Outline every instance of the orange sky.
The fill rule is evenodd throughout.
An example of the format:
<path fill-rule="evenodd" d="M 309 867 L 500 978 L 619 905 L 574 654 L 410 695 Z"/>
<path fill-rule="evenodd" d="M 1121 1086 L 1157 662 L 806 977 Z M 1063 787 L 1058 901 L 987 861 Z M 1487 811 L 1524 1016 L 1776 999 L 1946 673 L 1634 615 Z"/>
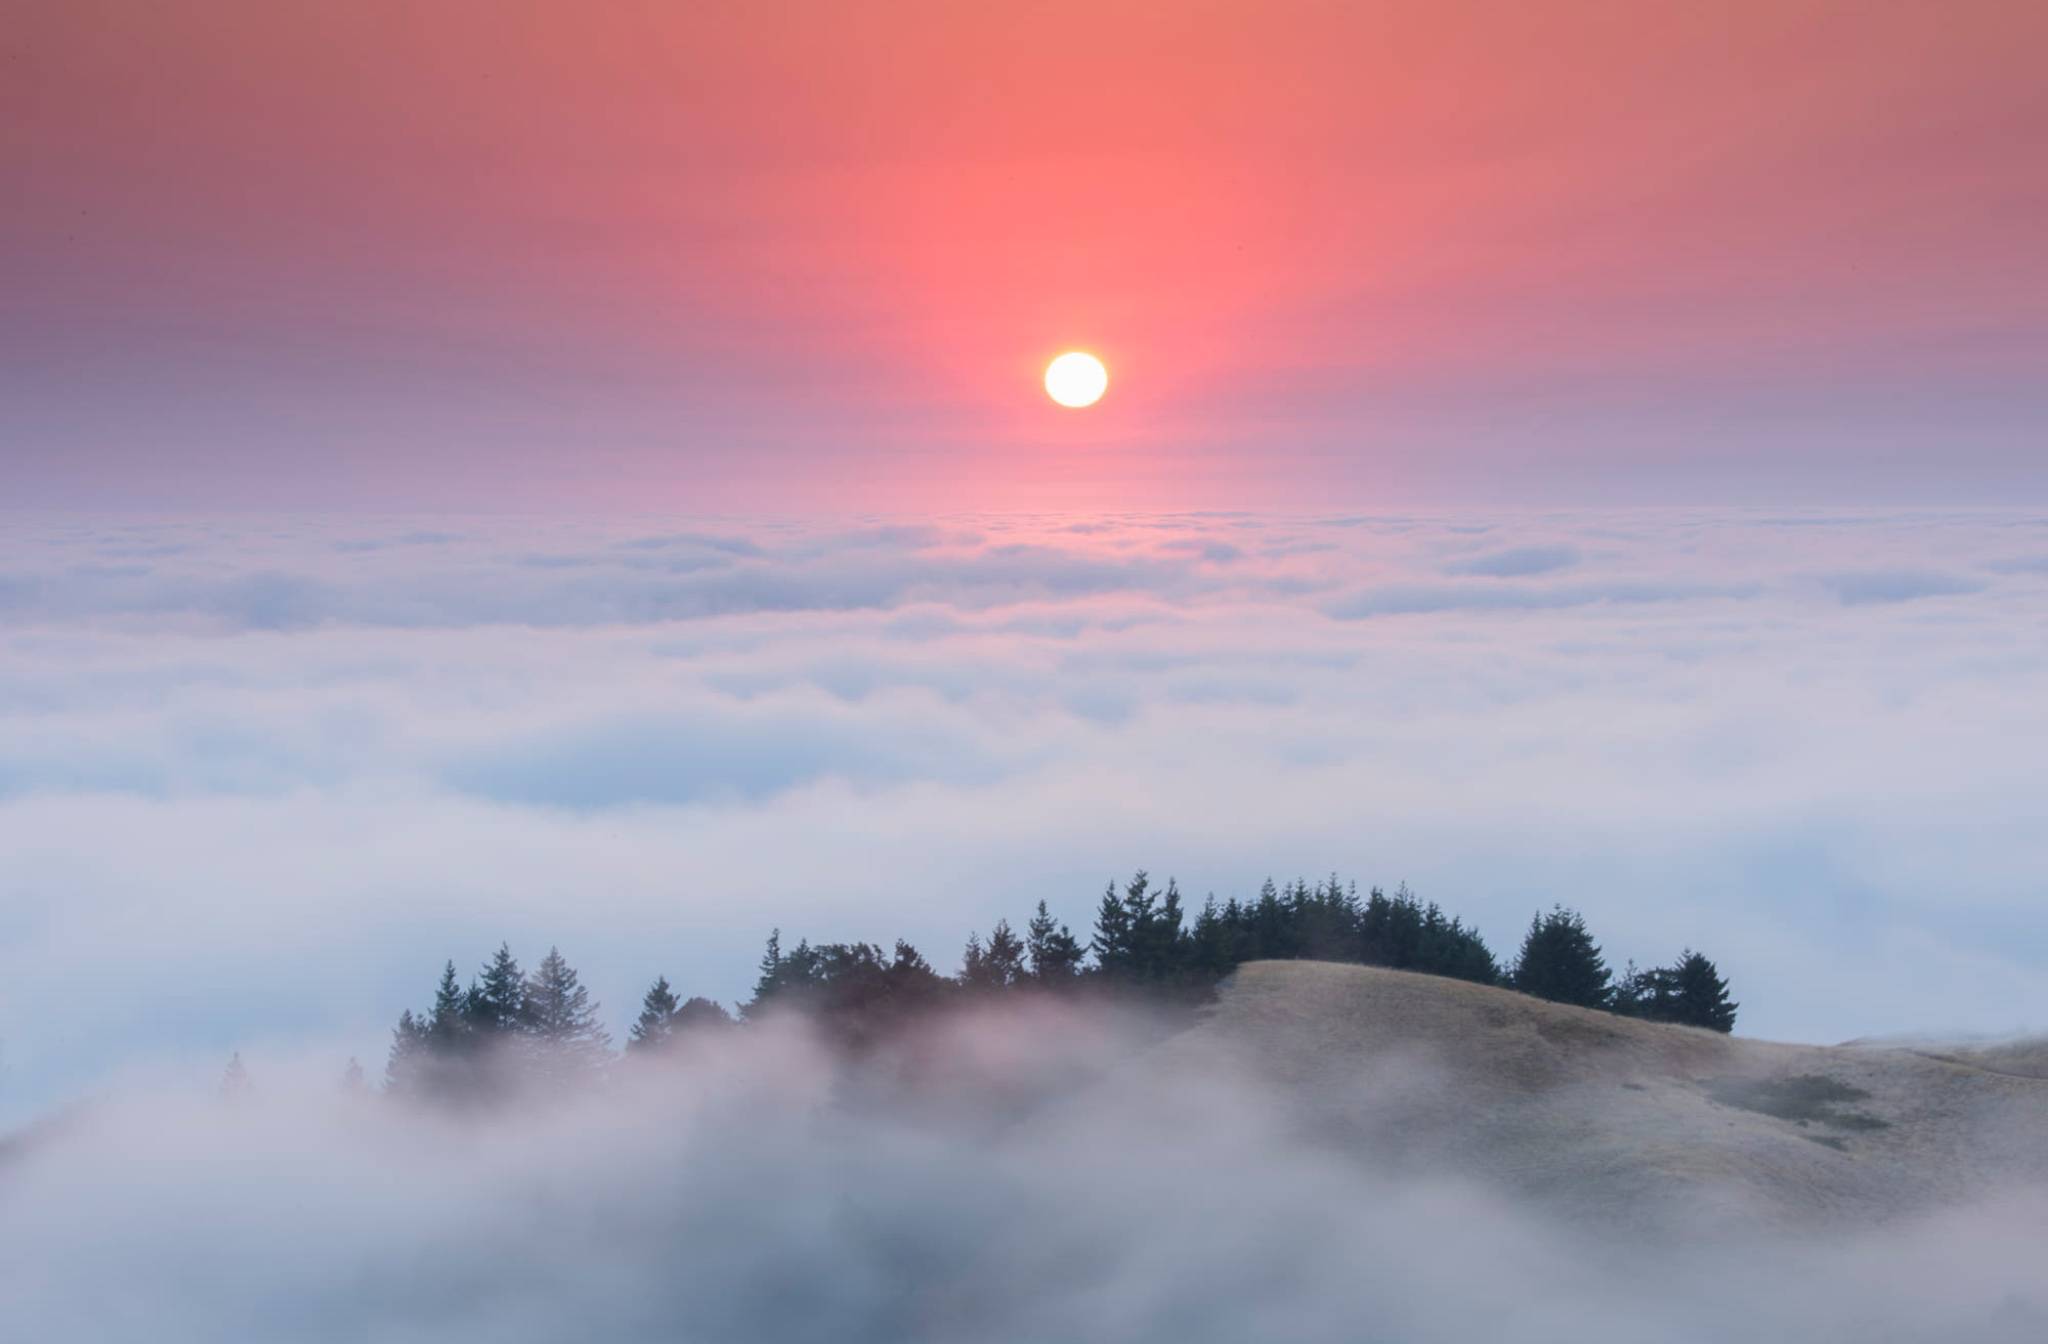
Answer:
<path fill-rule="evenodd" d="M 1590 494 L 1811 492 L 1873 460 L 1904 489 L 2036 482 L 2048 281 L 2037 233 L 2048 214 L 2047 8 L 2016 4 L 774 4 L 102 4 L 33 3 L 0 44 L 2 259 L 16 299 L 0 317 L 5 443 L 31 492 L 68 501 L 122 481 L 128 495 L 334 501 L 743 507 L 812 495 L 882 506 L 1374 498 L 1569 481 Z M 1043 359 L 1069 345 L 1102 352 L 1116 379 L 1110 399 L 1086 415 L 1060 414 L 1036 390 Z"/>

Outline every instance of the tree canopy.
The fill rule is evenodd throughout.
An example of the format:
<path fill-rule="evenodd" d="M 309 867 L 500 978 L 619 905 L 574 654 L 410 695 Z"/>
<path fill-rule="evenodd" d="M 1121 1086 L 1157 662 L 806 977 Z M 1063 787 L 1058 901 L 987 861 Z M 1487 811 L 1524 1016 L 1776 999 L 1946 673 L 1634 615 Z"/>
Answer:
<path fill-rule="evenodd" d="M 1733 1029 L 1737 1006 L 1713 961 L 1688 948 L 1673 965 L 1614 976 L 1579 912 L 1560 905 L 1534 915 L 1514 963 L 1504 972 L 1477 929 L 1406 889 L 1360 891 L 1334 875 L 1317 882 L 1264 883 L 1252 900 L 1206 898 L 1190 920 L 1176 881 L 1159 886 L 1142 870 L 1102 891 L 1086 944 L 1040 900 L 1019 935 L 1006 919 L 968 937 L 957 973 L 941 974 L 911 943 L 799 942 L 788 948 L 779 929 L 770 933 L 739 1022 L 751 1023 L 773 1013 L 804 1013 L 840 1046 L 862 1050 L 937 1009 L 1010 995 L 1138 995 L 1166 1004 L 1198 1003 L 1242 963 L 1263 959 L 1313 959 L 1352 962 L 1497 985 L 1555 1001 L 1725 1032 Z M 385 1086 L 393 1093 L 480 1103 L 500 1096 L 515 1073 L 562 1092 L 595 1085 L 616 1061 L 596 1002 L 559 949 L 551 948 L 530 974 L 503 943 L 465 987 L 452 960 L 444 963 L 427 1010 L 404 1010 L 392 1032 Z M 682 998 L 665 975 L 648 987 L 626 1035 L 627 1059 L 673 1054 L 689 1037 L 736 1026 L 734 1015 L 709 998 Z"/>

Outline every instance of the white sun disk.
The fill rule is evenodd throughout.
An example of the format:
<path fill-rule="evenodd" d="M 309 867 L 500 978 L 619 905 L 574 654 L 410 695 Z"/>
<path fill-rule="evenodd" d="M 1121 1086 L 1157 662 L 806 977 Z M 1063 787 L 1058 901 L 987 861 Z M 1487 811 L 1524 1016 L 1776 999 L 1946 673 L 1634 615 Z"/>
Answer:
<path fill-rule="evenodd" d="M 1087 407 L 1099 400 L 1106 390 L 1108 380 L 1107 367 L 1094 355 L 1079 351 L 1070 351 L 1057 356 L 1046 368 L 1044 379 L 1045 391 L 1056 403 L 1069 408 Z"/>

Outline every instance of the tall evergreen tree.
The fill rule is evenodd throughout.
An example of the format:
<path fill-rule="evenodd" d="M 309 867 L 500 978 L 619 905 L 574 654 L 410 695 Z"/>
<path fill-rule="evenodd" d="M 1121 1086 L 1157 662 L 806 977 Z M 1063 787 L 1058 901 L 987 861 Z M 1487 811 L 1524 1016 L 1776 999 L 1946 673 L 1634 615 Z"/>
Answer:
<path fill-rule="evenodd" d="M 486 1037 L 504 1037 L 524 1030 L 523 1011 L 526 979 L 508 944 L 502 944 L 483 969 L 480 977 L 470 995 L 468 1007 L 472 1027 Z"/>
<path fill-rule="evenodd" d="M 1611 999 L 1610 971 L 1578 912 L 1557 905 L 1548 913 L 1538 913 L 1532 920 L 1513 974 L 1513 987 L 1540 998 L 1590 1008 L 1605 1008 Z"/>
<path fill-rule="evenodd" d="M 758 964 L 756 983 L 751 1001 L 742 1007 L 742 1017 L 756 1018 L 767 1006 L 770 1000 L 789 987 L 795 968 L 792 958 L 786 957 L 781 946 L 779 927 L 771 931 L 763 954 Z M 798 949 L 803 953 L 808 953 L 808 947 Z"/>
<path fill-rule="evenodd" d="M 666 979 L 662 975 L 644 995 L 642 1011 L 629 1031 L 628 1051 L 656 1051 L 666 1048 L 674 1039 L 680 1007 Z"/>
<path fill-rule="evenodd" d="M 428 1029 L 409 1008 L 403 1012 L 395 1028 L 386 1066 L 386 1089 L 394 1094 L 417 1095 L 422 1089 L 424 1068 L 428 1050 Z"/>
<path fill-rule="evenodd" d="M 1210 894 L 1206 899 L 1196 918 L 1190 937 L 1190 963 L 1194 972 L 1213 981 L 1221 979 L 1232 971 L 1238 963 L 1237 948 L 1237 932 L 1225 911 Z"/>
<path fill-rule="evenodd" d="M 1068 927 L 1053 920 L 1045 900 L 1040 900 L 1026 930 L 1026 950 L 1032 978 L 1041 985 L 1061 985 L 1072 981 L 1079 973 L 1085 952 Z"/>
<path fill-rule="evenodd" d="M 1700 953 L 1686 949 L 1672 974 L 1675 990 L 1677 1021 L 1725 1033 L 1732 1032 L 1739 1005 L 1729 997 L 1728 986 L 1713 962 Z"/>
<path fill-rule="evenodd" d="M 1128 974 L 1135 963 L 1131 905 L 1118 896 L 1113 879 L 1107 886 L 1100 900 L 1090 948 L 1096 959 L 1097 968 L 1102 974 L 1113 977 Z M 1142 897 L 1143 887 L 1142 882 L 1133 884 L 1133 891 Z"/>
<path fill-rule="evenodd" d="M 427 1023 L 428 1043 L 434 1053 L 446 1057 L 461 1053 L 469 1042 L 471 1027 L 468 997 L 458 981 L 453 959 L 446 962 Z"/>
<path fill-rule="evenodd" d="M 1247 912 L 1248 936 L 1247 958 L 1255 960 L 1288 959 L 1295 955 L 1291 924 L 1286 906 L 1274 881 L 1269 876 L 1262 885 L 1258 897 Z"/>
<path fill-rule="evenodd" d="M 991 978 L 1006 988 L 1021 982 L 1026 976 L 1027 951 L 1024 942 L 1015 934 L 1006 920 L 998 919 L 984 948 Z"/>
<path fill-rule="evenodd" d="M 962 968 L 958 978 L 962 986 L 968 990 L 981 992 L 1001 987 L 992 981 L 987 958 L 978 932 L 971 932 L 963 951 Z"/>
<path fill-rule="evenodd" d="M 610 1037 L 600 1023 L 595 1005 L 576 972 L 553 947 L 528 979 L 522 1008 L 532 1043 L 531 1062 L 534 1073 L 548 1084 L 567 1089 L 591 1079 L 609 1058 Z"/>
<path fill-rule="evenodd" d="M 733 1025 L 733 1017 L 720 1004 L 707 998 L 693 996 L 682 1003 L 675 1013 L 672 1025 L 674 1034 L 680 1036 L 699 1031 L 725 1028 Z"/>
<path fill-rule="evenodd" d="M 1156 984 L 1178 983 L 1186 977 L 1187 950 L 1182 899 L 1175 880 L 1170 877 L 1167 888 L 1140 927 L 1140 972 L 1144 979 Z"/>
<path fill-rule="evenodd" d="M 232 1100 L 240 1099 L 249 1093 L 251 1086 L 248 1073 L 239 1052 L 232 1053 L 219 1085 L 220 1094 L 225 1098 Z"/>

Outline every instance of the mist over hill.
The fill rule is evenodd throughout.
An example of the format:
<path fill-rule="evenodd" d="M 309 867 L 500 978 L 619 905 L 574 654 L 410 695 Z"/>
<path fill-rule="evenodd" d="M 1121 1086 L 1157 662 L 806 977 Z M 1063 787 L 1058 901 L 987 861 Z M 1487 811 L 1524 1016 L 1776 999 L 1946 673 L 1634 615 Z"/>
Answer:
<path fill-rule="evenodd" d="M 634 1057 L 598 1091 L 508 1097 L 481 1114 L 340 1090 L 327 1063 L 273 1066 L 227 1097 L 212 1088 L 113 1094 L 18 1142 L 0 1161 L 0 1292 L 29 1338 L 410 1341 L 457 1328 L 503 1340 L 911 1340 L 1578 1339 L 1590 1334 L 1687 1344 L 1738 1338 L 2031 1341 L 2048 1321 L 2038 1255 L 2048 1236 L 2042 1119 L 2048 1083 L 1895 1050 L 1792 1048 L 1544 1003 L 1497 989 L 1373 968 L 1302 962 L 1247 965 L 1191 1026 L 1123 1006 L 1032 997 L 935 1017 L 852 1061 L 794 1012 Z"/>

